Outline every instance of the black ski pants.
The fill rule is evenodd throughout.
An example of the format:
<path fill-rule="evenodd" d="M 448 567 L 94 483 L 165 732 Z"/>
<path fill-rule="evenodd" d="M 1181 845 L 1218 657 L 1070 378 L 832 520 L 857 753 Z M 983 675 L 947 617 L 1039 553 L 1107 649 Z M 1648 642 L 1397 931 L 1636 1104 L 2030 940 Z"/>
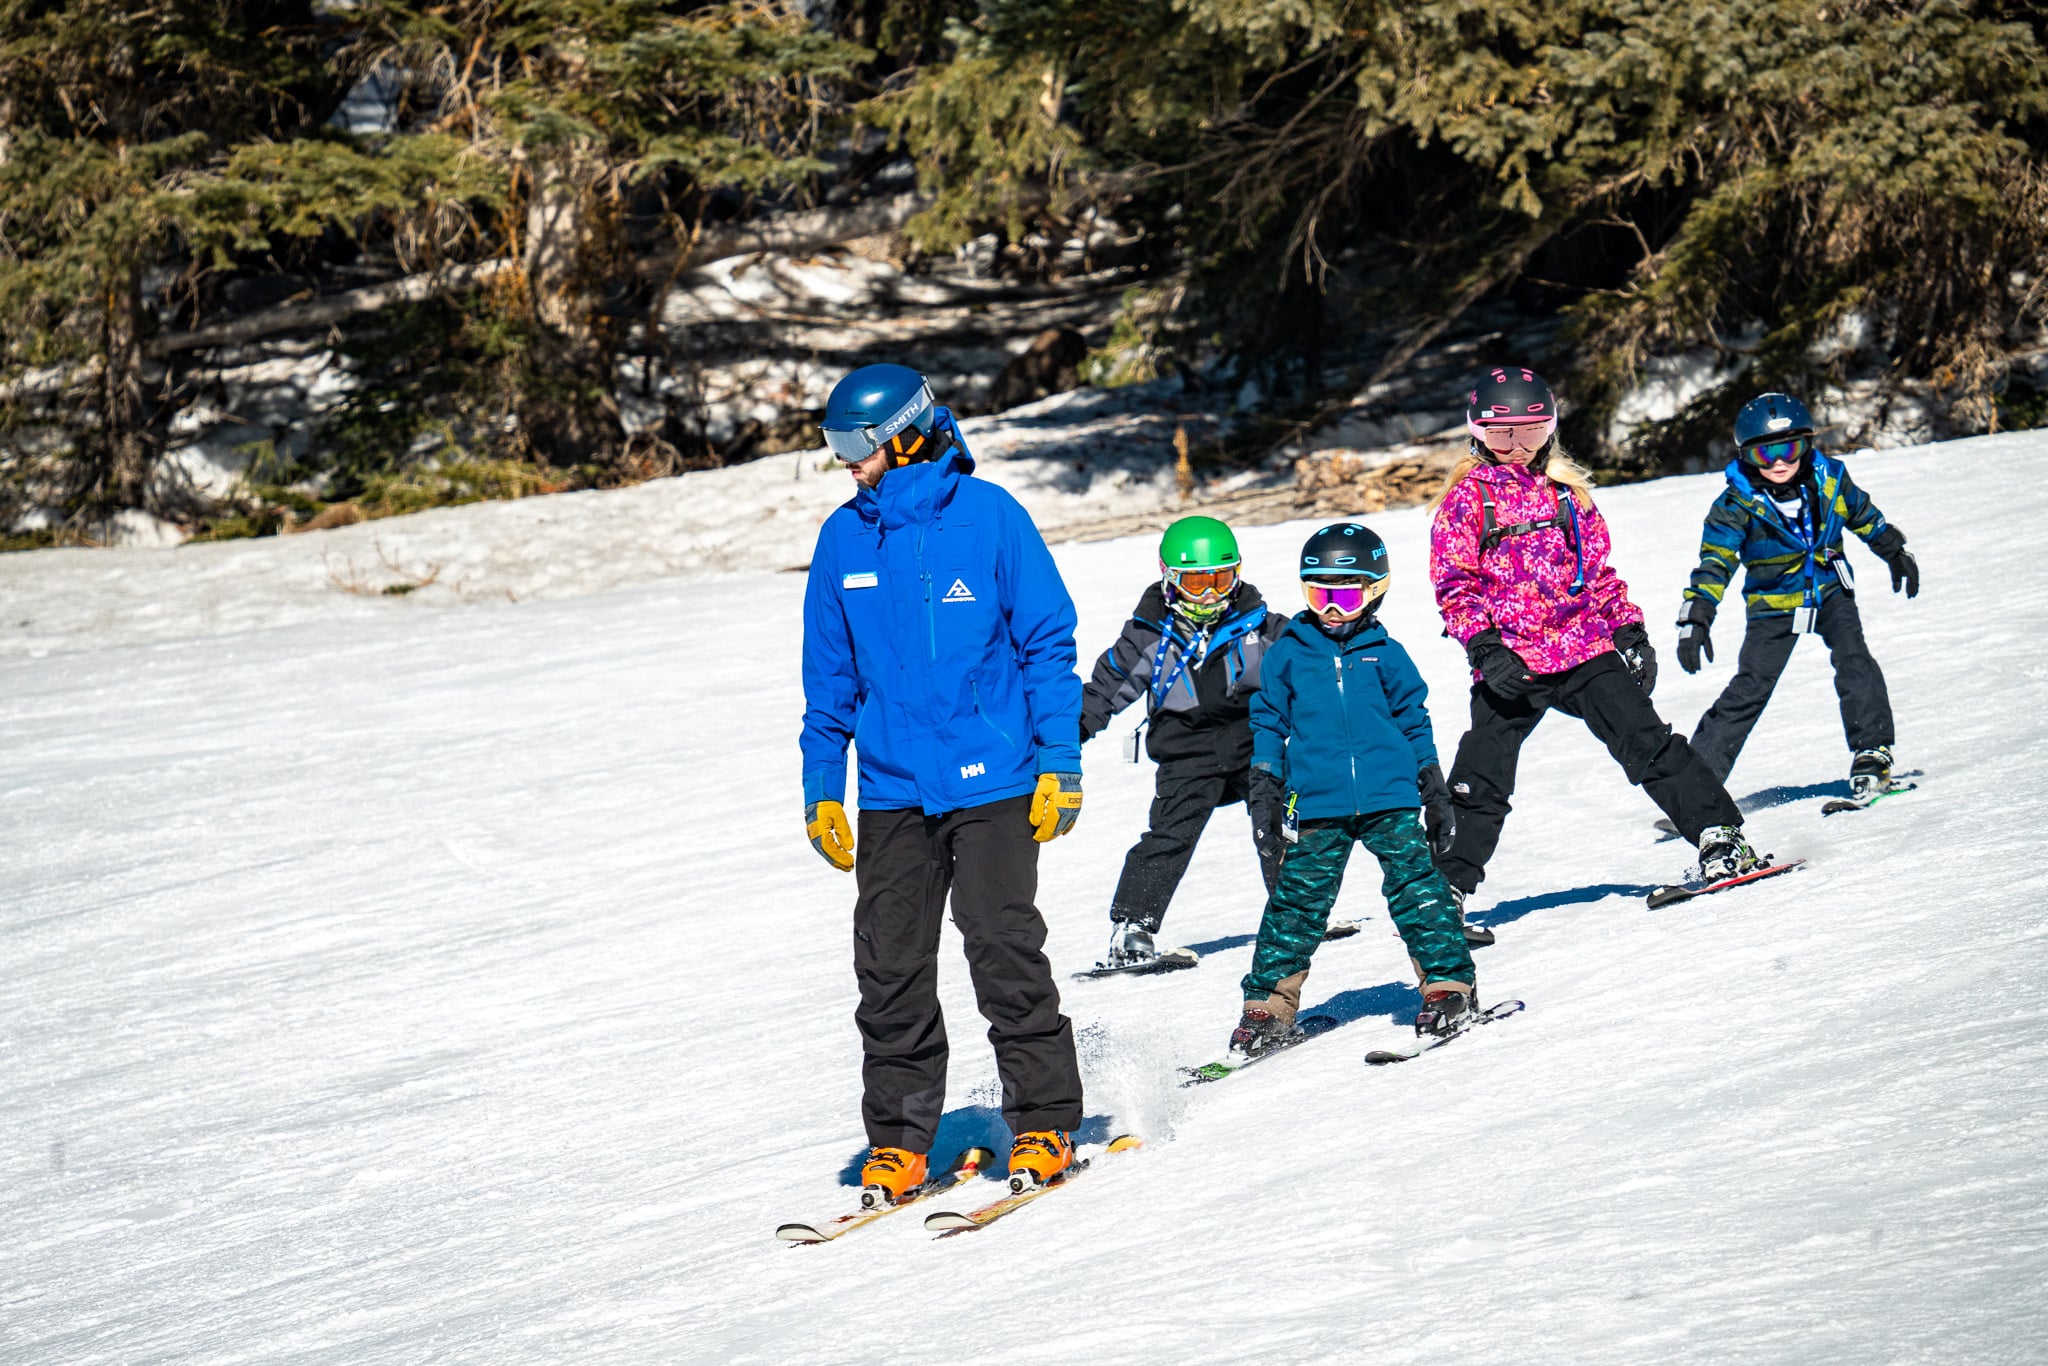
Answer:
<path fill-rule="evenodd" d="M 1461 741 L 1449 780 L 1458 819 L 1451 849 L 1437 862 L 1447 881 L 1467 895 L 1476 889 L 1498 844 L 1513 790 L 1520 748 L 1550 708 L 1581 719 L 1607 747 L 1631 783 L 1642 787 L 1690 842 L 1712 825 L 1740 825 L 1741 817 L 1726 789 L 1686 741 L 1672 732 L 1616 654 L 1610 651 L 1562 673 L 1537 676 L 1541 686 L 1528 697 L 1507 699 L 1476 683 L 1471 692 L 1471 728 Z"/>
<path fill-rule="evenodd" d="M 1726 781 L 1750 733 L 1764 711 L 1798 641 L 1789 614 L 1749 619 L 1736 672 L 1714 704 L 1701 718 L 1690 743 L 1717 776 Z M 1845 739 L 1852 752 L 1894 744 L 1893 715 L 1884 676 L 1868 649 L 1854 597 L 1839 591 L 1825 599 L 1818 613 L 1817 631 L 1830 650 Z"/>
<path fill-rule="evenodd" d="M 1048 931 L 1035 903 L 1038 849 L 1028 817 L 1029 796 L 1018 796 L 933 817 L 917 809 L 861 810 L 858 815 L 854 957 L 860 998 L 855 1017 L 864 1046 L 862 1114 L 869 1144 L 929 1152 L 944 1107 L 949 1048 L 937 991 L 937 956 L 942 920 L 950 894 L 953 918 L 963 937 L 971 981 L 996 1054 L 1004 1117 L 1013 1132 L 1077 1128 L 1082 1118 L 1082 1089 L 1071 1025 L 1064 1015 L 1043 946 Z"/>
<path fill-rule="evenodd" d="M 1134 922 L 1150 932 L 1159 931 L 1165 913 L 1213 811 L 1220 806 L 1244 802 L 1251 819 L 1254 844 L 1268 896 L 1276 885 L 1283 851 L 1277 828 L 1277 814 L 1252 796 L 1249 767 L 1233 773 L 1191 772 L 1168 763 L 1158 765 L 1149 827 L 1128 853 L 1111 905 L 1111 920 Z"/>

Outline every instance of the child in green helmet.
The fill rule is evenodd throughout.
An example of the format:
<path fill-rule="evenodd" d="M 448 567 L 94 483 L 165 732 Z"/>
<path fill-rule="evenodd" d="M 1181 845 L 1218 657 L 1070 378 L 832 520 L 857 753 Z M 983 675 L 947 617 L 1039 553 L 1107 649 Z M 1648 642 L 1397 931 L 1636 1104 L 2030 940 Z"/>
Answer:
<path fill-rule="evenodd" d="M 1285 617 L 1268 613 L 1258 589 L 1241 578 L 1241 556 L 1231 528 L 1213 517 L 1191 516 L 1169 525 L 1159 545 L 1160 580 L 1148 586 L 1116 641 L 1101 655 L 1084 690 L 1080 737 L 1084 742 L 1103 730 L 1117 712 L 1144 698 L 1146 750 L 1158 767 L 1149 827 L 1129 852 L 1110 909 L 1113 931 L 1106 967 L 1141 970 L 1190 965 L 1189 958 L 1158 955 L 1153 939 L 1211 814 L 1218 806 L 1246 802 L 1264 883 L 1270 893 L 1277 876 L 1281 851 L 1276 810 L 1255 797 L 1250 780 L 1252 744 L 1249 711 L 1265 649 L 1287 625 Z"/>

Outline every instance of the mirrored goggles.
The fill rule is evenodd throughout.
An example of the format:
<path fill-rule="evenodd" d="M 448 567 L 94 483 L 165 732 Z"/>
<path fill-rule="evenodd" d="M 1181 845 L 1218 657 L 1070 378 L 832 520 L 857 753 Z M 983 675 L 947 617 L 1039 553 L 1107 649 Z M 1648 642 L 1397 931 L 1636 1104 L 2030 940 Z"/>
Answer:
<path fill-rule="evenodd" d="M 1802 435 L 1755 443 L 1743 449 L 1744 459 L 1759 469 L 1778 463 L 1797 463 L 1803 460 L 1811 450 L 1812 440 L 1810 436 Z"/>
<path fill-rule="evenodd" d="M 1176 596 L 1202 601 L 1209 601 L 1228 596 L 1238 584 L 1238 571 L 1234 565 L 1215 569 L 1185 569 L 1169 568 L 1165 570 L 1165 577 Z"/>
<path fill-rule="evenodd" d="M 1498 452 L 1514 450 L 1537 450 L 1549 441 L 1556 431 L 1556 419 L 1550 418 L 1535 422 L 1501 423 L 1483 423 L 1478 426 L 1479 436 L 1489 449 Z"/>
<path fill-rule="evenodd" d="M 1310 580 L 1303 580 L 1304 596 L 1312 611 L 1319 614 L 1332 607 L 1346 618 L 1361 612 L 1385 593 L 1386 582 L 1384 578 L 1367 583 L 1327 583 Z"/>
<path fill-rule="evenodd" d="M 928 430 L 929 424 L 920 425 L 920 421 L 932 412 L 934 399 L 928 383 L 921 387 L 920 392 L 889 418 L 872 426 L 848 430 L 821 428 L 826 443 L 838 459 L 847 464 L 857 464 L 871 457 L 891 439 L 917 425 L 921 434 Z"/>

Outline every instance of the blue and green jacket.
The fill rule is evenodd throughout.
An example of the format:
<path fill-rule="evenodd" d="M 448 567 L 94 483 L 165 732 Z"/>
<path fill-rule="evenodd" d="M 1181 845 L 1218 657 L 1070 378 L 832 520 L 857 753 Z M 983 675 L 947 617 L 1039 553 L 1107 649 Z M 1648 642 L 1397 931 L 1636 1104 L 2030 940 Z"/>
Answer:
<path fill-rule="evenodd" d="M 1329 819 L 1419 806 L 1418 770 L 1437 761 L 1423 680 L 1408 654 L 1375 619 L 1347 640 L 1332 639 L 1302 611 L 1264 654 L 1261 686 L 1250 702 L 1254 766 L 1278 775 L 1295 797 L 1300 819 Z"/>
<path fill-rule="evenodd" d="M 1726 466 L 1727 489 L 1719 495 L 1706 517 L 1697 566 L 1684 593 L 1685 600 L 1704 599 L 1718 606 L 1727 590 L 1738 562 L 1745 568 L 1743 592 L 1749 619 L 1789 614 L 1802 606 L 1816 607 L 1854 582 L 1844 566 L 1843 533 L 1846 528 L 1868 542 L 1886 530 L 1888 523 L 1867 494 L 1854 484 L 1844 464 L 1816 449 L 1805 472 L 1790 486 L 1802 490 L 1802 510 L 1798 518 L 1788 519 L 1770 498 L 1768 483 L 1738 460 Z"/>

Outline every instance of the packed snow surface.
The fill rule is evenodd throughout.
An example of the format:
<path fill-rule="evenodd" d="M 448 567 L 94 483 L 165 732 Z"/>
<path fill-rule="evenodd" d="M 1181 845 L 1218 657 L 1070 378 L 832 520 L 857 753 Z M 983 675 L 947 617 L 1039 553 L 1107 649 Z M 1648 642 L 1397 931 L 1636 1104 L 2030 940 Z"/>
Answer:
<path fill-rule="evenodd" d="M 1688 858 L 1580 724 L 1554 715 L 1529 744 L 1504 845 L 1474 910 L 1500 937 L 1479 955 L 1481 994 L 1526 998 L 1529 1009 L 1405 1066 L 1369 1071 L 1361 1055 L 1399 1039 L 1415 998 L 1363 852 L 1336 913 L 1367 919 L 1366 932 L 1320 951 L 1304 1000 L 1346 1027 L 1214 1087 L 1181 1090 L 1174 1069 L 1222 1051 L 1262 901 L 1242 812 L 1218 814 L 1163 935 L 1203 951 L 1199 969 L 1157 978 L 1068 982 L 1107 942 L 1106 903 L 1153 778 L 1117 755 L 1129 715 L 1087 750 L 1087 806 L 1075 833 L 1044 851 L 1040 896 L 1088 1084 L 1086 1141 L 1134 1131 L 1147 1142 L 991 1229 L 933 1242 L 908 1212 L 821 1248 L 778 1244 L 774 1226 L 848 1209 L 861 1138 L 847 879 L 810 852 L 799 828 L 799 575 L 746 571 L 497 605 L 368 598 L 311 621 L 290 604 L 225 636 L 197 597 L 166 598 L 161 620 L 74 631 L 48 656 L 0 659 L 0 1152 L 0 1360 L 11 1362 L 1745 1362 L 2038 1361 L 2048 1357 L 2048 604 L 2035 529 L 2048 523 L 2048 436 L 2032 434 L 1860 457 L 1853 471 L 1912 540 L 1926 588 L 1907 602 L 1859 546 L 1864 619 L 1898 711 L 1900 759 L 1922 786 L 1867 812 L 1821 819 L 1848 767 L 1823 647 L 1804 642 L 1732 779 L 1757 844 L 1811 865 L 1756 886 L 1652 914 L 1641 897 Z M 1687 678 L 1671 658 L 1672 622 L 1715 477 L 1603 491 L 1623 573 L 1665 653 L 1658 705 L 1686 729 L 1731 675 L 1740 611 L 1723 611 L 1715 665 Z M 1462 731 L 1464 672 L 1429 603 L 1420 511 L 1375 516 L 1395 563 L 1386 619 L 1429 678 L 1445 757 Z M 940 966 L 955 1053 L 940 1156 L 1001 1134 L 993 1066 L 950 926 Z M 1058 548 L 1092 659 L 1155 571 L 1151 545 L 1135 539 Z M 1249 577 L 1287 604 L 1300 523 L 1246 532 Z"/>

